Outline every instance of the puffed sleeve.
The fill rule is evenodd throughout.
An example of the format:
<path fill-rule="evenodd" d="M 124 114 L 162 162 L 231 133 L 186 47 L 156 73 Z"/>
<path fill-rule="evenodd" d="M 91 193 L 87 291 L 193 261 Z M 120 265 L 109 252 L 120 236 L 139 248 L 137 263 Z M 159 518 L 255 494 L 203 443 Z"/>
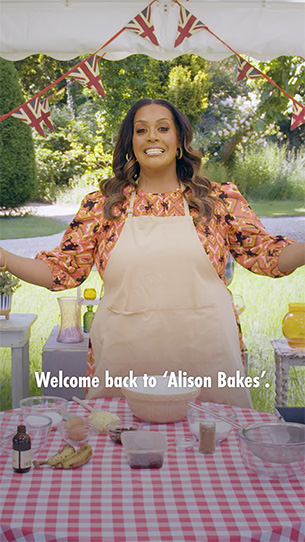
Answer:
<path fill-rule="evenodd" d="M 222 185 L 223 193 L 223 199 L 227 208 L 227 213 L 225 219 L 229 226 L 229 235 L 228 239 L 230 251 L 235 260 L 244 267 L 257 274 L 273 277 L 281 277 L 290 273 L 281 273 L 278 267 L 278 261 L 281 250 L 286 246 L 297 241 L 280 235 L 270 235 L 266 230 L 261 222 L 239 191 L 236 185 L 232 183 L 226 183 Z"/>
<path fill-rule="evenodd" d="M 61 241 L 60 245 L 51 251 L 42 251 L 37 254 L 35 258 L 45 261 L 50 268 L 53 278 L 53 284 L 51 290 L 57 291 L 77 287 L 87 278 L 94 263 L 94 257 L 97 240 L 97 233 L 99 229 L 99 215 L 95 211 L 95 207 L 101 206 L 98 196 L 98 191 L 87 195 L 82 201 L 81 205 L 75 217 L 66 230 Z"/>

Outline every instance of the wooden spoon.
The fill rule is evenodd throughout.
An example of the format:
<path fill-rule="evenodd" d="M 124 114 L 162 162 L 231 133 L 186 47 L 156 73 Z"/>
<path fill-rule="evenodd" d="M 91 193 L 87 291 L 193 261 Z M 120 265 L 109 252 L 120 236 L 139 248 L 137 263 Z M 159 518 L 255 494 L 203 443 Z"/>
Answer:
<path fill-rule="evenodd" d="M 79 404 L 89 411 L 90 412 L 95 412 L 95 410 L 89 405 L 84 401 L 73 395 L 72 400 L 75 402 Z"/>

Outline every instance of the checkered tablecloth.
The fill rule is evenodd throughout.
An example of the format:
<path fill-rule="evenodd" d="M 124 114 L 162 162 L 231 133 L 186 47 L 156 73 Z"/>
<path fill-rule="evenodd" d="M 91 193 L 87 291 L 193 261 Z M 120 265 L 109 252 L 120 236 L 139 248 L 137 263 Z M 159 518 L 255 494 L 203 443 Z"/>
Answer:
<path fill-rule="evenodd" d="M 122 446 L 114 444 L 106 435 L 94 434 L 90 441 L 94 454 L 89 463 L 75 470 L 54 470 L 46 466 L 22 475 L 13 473 L 10 458 L 1 455 L 0 469 L 1 479 L 1 517 L 0 540 L 24 542 L 177 542 L 184 541 L 197 542 L 240 541 L 289 542 L 294 541 L 305 542 L 304 507 L 304 478 L 279 481 L 259 477 L 246 468 L 242 460 L 235 430 L 221 444 L 214 455 L 204 456 L 197 449 L 179 450 L 175 440 L 183 435 L 190 436 L 186 421 L 163 425 L 150 425 L 145 429 L 161 431 L 167 437 L 168 449 L 162 469 L 130 469 Z M 95 409 L 110 410 L 130 422 L 133 418 L 123 398 L 90 400 Z M 238 421 L 245 424 L 274 419 L 274 415 L 236 408 Z M 48 445 L 39 456 L 40 461 L 57 452 L 64 444 L 58 432 L 54 429 L 50 434 Z M 68 411 L 84 416 L 85 412 L 82 406 L 71 403 Z"/>

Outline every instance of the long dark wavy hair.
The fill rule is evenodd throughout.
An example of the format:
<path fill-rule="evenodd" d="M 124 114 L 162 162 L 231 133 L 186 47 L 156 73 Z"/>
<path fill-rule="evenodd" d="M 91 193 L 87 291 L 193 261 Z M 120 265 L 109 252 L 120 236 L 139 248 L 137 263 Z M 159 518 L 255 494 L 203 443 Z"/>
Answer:
<path fill-rule="evenodd" d="M 177 157 L 176 164 L 177 177 L 185 186 L 184 194 L 189 205 L 197 210 L 196 222 L 204 215 L 209 222 L 214 210 L 215 198 L 210 195 L 212 185 L 210 180 L 200 175 L 201 163 L 201 153 L 193 149 L 191 145 L 193 136 L 191 124 L 187 117 L 183 114 L 171 103 L 163 99 L 141 99 L 133 105 L 122 122 L 118 134 L 113 157 L 113 165 L 114 177 L 109 178 L 101 181 L 100 186 L 101 191 L 106 197 L 104 205 L 104 214 L 106 219 L 111 220 L 117 219 L 112 210 L 117 205 L 121 205 L 125 202 L 126 197 L 123 191 L 126 186 L 131 185 L 136 187 L 140 169 L 139 165 L 135 157 L 132 146 L 134 119 L 136 113 L 141 107 L 153 104 L 157 104 L 165 107 L 171 112 L 177 131 L 178 138 L 182 152 L 182 157 Z"/>

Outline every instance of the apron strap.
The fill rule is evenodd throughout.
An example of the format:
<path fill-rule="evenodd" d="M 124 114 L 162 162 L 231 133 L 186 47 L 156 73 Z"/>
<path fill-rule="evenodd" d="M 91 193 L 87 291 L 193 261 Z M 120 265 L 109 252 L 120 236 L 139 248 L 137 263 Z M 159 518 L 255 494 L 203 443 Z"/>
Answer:
<path fill-rule="evenodd" d="M 133 216 L 133 209 L 136 193 L 136 189 L 133 189 L 132 193 L 131 194 L 127 209 L 127 217 Z M 184 213 L 186 217 L 189 217 L 190 216 L 188 203 L 187 202 L 185 197 L 183 194 Z M 181 182 L 180 185 L 181 188 L 183 192 L 184 189 L 184 186 Z"/>

